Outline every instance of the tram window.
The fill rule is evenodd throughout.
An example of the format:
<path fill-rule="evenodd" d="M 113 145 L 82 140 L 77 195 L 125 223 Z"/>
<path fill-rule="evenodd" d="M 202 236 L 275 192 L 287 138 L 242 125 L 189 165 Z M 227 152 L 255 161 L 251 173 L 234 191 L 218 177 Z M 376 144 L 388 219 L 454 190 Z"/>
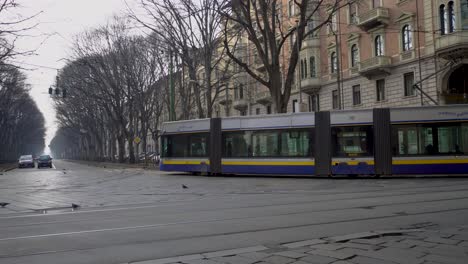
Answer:
<path fill-rule="evenodd" d="M 281 151 L 280 155 L 283 157 L 306 157 L 311 156 L 311 152 L 312 148 L 311 142 L 313 141 L 313 133 L 305 130 L 294 130 L 290 131 L 285 131 L 281 133 L 280 141 L 281 147 Z"/>
<path fill-rule="evenodd" d="M 182 135 L 170 135 L 162 137 L 162 153 L 163 157 L 204 157 L 208 156 L 208 134 L 184 134 Z"/>
<path fill-rule="evenodd" d="M 313 149 L 313 130 L 307 129 L 298 129 L 296 130 L 273 130 L 251 131 L 227 132 L 223 133 L 223 157 L 279 157 L 310 157 Z"/>
<path fill-rule="evenodd" d="M 468 154 L 468 124 L 464 123 L 436 123 L 432 124 L 422 124 L 400 125 L 393 125 L 393 152 L 395 156 L 418 155 L 439 155 Z"/>
<path fill-rule="evenodd" d="M 223 151 L 224 157 L 245 157 L 252 156 L 251 137 L 252 132 L 248 131 L 243 131 L 239 132 L 231 132 L 223 133 Z"/>
<path fill-rule="evenodd" d="M 369 156 L 373 155 L 373 141 L 372 126 L 352 126 L 348 127 L 332 127 L 333 157 L 348 157 L 365 156 Z"/>
<path fill-rule="evenodd" d="M 252 136 L 253 157 L 274 157 L 279 156 L 279 144 L 278 146 L 279 132 L 277 131 L 260 131 L 258 132 L 254 132 Z"/>

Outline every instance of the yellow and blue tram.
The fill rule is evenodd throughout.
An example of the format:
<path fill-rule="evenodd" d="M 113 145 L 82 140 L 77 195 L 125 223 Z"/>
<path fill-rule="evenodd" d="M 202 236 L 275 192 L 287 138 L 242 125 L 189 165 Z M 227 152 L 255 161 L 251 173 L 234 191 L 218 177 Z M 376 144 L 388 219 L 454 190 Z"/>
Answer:
<path fill-rule="evenodd" d="M 309 175 L 318 176 L 349 175 L 423 175 L 434 174 L 443 175 L 468 174 L 468 105 L 463 105 L 409 108 L 386 108 L 352 111 L 342 111 L 303 113 L 204 119 L 164 123 L 162 128 L 160 169 L 164 171 L 196 172 L 205 172 L 213 174 Z"/>

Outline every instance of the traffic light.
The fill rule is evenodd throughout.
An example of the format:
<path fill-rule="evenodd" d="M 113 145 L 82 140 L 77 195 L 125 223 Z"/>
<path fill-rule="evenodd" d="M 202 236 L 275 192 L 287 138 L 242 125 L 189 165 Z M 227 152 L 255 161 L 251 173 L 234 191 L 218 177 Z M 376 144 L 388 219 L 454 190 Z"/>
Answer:
<path fill-rule="evenodd" d="M 56 88 L 55 90 L 55 94 L 58 95 L 60 94 L 60 92 L 59 88 Z"/>
<path fill-rule="evenodd" d="M 49 94 L 52 95 L 53 93 L 53 88 L 51 87 L 49 87 Z"/>

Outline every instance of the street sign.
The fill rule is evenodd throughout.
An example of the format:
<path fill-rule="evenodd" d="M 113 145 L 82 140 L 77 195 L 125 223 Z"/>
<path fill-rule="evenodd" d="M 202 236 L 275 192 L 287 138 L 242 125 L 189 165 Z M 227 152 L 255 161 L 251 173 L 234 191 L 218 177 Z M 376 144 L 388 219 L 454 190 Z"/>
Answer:
<path fill-rule="evenodd" d="M 134 141 L 137 145 L 138 144 L 141 142 L 141 139 L 138 137 L 135 137 Z"/>

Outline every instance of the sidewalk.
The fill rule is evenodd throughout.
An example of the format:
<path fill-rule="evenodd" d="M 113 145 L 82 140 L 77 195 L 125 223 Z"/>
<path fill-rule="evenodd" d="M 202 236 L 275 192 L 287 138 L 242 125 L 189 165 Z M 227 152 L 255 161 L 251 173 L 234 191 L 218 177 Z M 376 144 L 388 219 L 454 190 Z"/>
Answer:
<path fill-rule="evenodd" d="M 17 168 L 17 164 L 15 163 L 3 163 L 1 164 L 0 165 L 0 173 L 4 172 Z"/>
<path fill-rule="evenodd" d="M 457 228 L 441 230 L 412 229 L 368 232 L 334 237 L 321 238 L 272 246 L 260 246 L 204 253 L 130 263 L 134 264 L 171 264 L 175 263 L 194 264 L 219 264 L 223 263 L 234 264 L 344 264 L 462 264 L 468 263 L 468 225 Z"/>

